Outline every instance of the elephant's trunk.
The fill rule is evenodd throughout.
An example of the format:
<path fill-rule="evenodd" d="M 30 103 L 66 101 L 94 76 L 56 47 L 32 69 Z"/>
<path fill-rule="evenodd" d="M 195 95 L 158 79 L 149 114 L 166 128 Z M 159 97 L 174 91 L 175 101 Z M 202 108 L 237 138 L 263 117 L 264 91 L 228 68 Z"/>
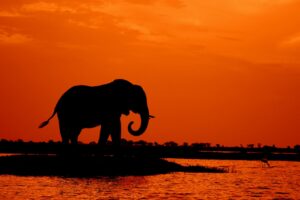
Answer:
<path fill-rule="evenodd" d="M 144 111 L 140 112 L 139 112 L 141 120 L 141 124 L 139 129 L 138 130 L 134 130 L 133 131 L 132 126 L 134 122 L 132 121 L 129 123 L 128 128 L 129 133 L 134 136 L 139 136 L 144 133 L 147 128 L 149 121 L 150 117 L 153 117 L 149 115 L 149 111 L 147 107 Z"/>

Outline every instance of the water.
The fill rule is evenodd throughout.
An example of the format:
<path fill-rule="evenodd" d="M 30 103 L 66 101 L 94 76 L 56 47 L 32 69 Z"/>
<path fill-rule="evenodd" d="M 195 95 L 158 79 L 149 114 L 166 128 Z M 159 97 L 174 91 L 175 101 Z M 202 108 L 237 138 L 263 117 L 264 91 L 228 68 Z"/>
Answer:
<path fill-rule="evenodd" d="M 271 168 L 262 167 L 262 163 L 255 161 L 205 160 L 171 159 L 179 163 L 184 164 L 214 166 L 222 166 L 228 168 L 231 173 L 173 173 L 161 175 L 145 176 L 109 177 L 85 178 L 38 177 L 28 177 L 4 175 L 0 176 L 0 199 L 78 199 L 300 199 L 300 162 L 274 161 L 270 162 Z"/>

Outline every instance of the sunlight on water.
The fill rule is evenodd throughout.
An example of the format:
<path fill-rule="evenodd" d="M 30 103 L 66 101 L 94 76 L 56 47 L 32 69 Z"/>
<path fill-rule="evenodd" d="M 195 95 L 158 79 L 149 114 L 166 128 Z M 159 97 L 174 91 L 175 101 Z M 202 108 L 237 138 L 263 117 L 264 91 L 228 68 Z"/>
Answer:
<path fill-rule="evenodd" d="M 30 177 L 12 176 L 4 175 L 0 176 L 0 199 L 103 199 L 187 199 L 226 199 L 230 198 L 235 199 L 249 199 L 253 198 L 264 199 L 300 199 L 300 162 L 270 161 L 271 168 L 262 167 L 261 163 L 257 161 L 235 161 L 207 160 L 169 159 L 185 165 L 201 165 L 217 167 L 228 167 L 234 169 L 235 173 L 173 173 L 161 175 L 145 176 L 109 177 L 87 178 L 36 177 Z"/>

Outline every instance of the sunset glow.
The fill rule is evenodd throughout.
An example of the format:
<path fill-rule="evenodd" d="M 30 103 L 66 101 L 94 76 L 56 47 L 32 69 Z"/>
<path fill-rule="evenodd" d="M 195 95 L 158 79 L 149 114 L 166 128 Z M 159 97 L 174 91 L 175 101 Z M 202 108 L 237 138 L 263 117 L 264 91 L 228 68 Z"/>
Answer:
<path fill-rule="evenodd" d="M 145 134 L 139 137 L 133 137 L 127 133 L 127 124 L 132 118 L 139 123 L 137 116 L 123 117 L 123 128 L 122 137 L 126 139 L 164 142 L 168 141 L 185 142 L 207 142 L 227 145 L 256 144 L 284 146 L 299 144 L 300 138 L 300 0 L 223 0 L 202 1 L 194 0 L 114 0 L 107 1 L 97 0 L 66 0 L 62 1 L 54 0 L 45 1 L 31 0 L 0 0 L 0 89 L 1 93 L 0 116 L 0 138 L 14 140 L 18 139 L 38 141 L 61 140 L 56 116 L 46 129 L 37 129 L 38 125 L 50 116 L 60 96 L 73 85 L 98 85 L 107 83 L 118 78 L 123 78 L 142 86 L 147 94 L 150 113 L 157 117 L 150 120 L 149 127 Z M 79 138 L 82 142 L 98 141 L 99 128 L 83 131 Z"/>

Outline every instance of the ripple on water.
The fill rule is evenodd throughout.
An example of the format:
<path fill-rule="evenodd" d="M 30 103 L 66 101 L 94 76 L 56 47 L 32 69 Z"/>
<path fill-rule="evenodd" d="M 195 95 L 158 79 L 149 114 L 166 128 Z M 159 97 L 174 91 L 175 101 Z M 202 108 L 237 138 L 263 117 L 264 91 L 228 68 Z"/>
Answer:
<path fill-rule="evenodd" d="M 50 177 L 32 177 L 10 176 L 0 176 L 0 199 L 14 199 L 18 200 L 29 199 L 52 199 L 56 200 L 69 199 L 249 199 L 253 198 L 266 199 L 300 199 L 300 195 L 298 191 L 300 186 L 300 162 L 272 162 L 273 168 L 262 169 L 259 162 L 253 161 L 231 161 L 209 160 L 188 160 L 180 159 L 178 162 L 211 166 L 230 166 L 234 165 L 237 170 L 236 173 L 215 174 L 211 173 L 174 173 L 151 176 L 104 177 L 90 178 L 72 178 Z"/>

